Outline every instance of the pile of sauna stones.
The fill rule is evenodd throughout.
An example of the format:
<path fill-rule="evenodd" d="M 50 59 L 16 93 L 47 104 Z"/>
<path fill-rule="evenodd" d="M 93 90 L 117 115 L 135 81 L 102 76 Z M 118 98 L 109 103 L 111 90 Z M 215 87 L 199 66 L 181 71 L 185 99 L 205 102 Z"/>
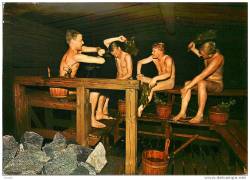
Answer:
<path fill-rule="evenodd" d="M 6 175 L 77 175 L 96 175 L 96 169 L 89 164 L 85 162 L 90 154 L 93 150 L 89 148 L 83 148 L 82 146 L 74 144 L 67 144 L 64 136 L 57 132 L 54 137 L 52 142 L 45 144 L 42 148 L 44 138 L 38 134 L 34 132 L 25 132 L 20 141 L 20 143 L 16 142 L 15 137 L 8 135 L 3 136 L 3 173 Z"/>

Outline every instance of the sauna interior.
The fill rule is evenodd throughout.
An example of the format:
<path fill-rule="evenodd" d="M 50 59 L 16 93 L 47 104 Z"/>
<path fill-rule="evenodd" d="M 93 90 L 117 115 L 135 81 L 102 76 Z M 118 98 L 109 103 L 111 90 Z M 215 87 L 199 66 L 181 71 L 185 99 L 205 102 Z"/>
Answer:
<path fill-rule="evenodd" d="M 52 141 L 55 133 L 60 132 L 65 138 L 68 143 L 74 143 L 93 150 L 101 141 L 106 151 L 107 163 L 98 175 L 142 175 L 158 173 L 165 175 L 248 175 L 248 141 L 247 80 L 247 73 L 248 3 L 244 2 L 236 2 L 232 3 L 222 2 L 215 3 L 209 2 L 204 3 L 150 2 L 146 3 L 134 2 L 58 3 L 9 3 L 3 3 L 3 31 L 2 114 L 2 134 L 13 136 L 19 144 L 22 140 L 25 132 L 35 132 L 43 137 L 43 146 Z M 204 111 L 204 120 L 197 124 L 191 124 L 186 121 L 175 122 L 171 119 L 180 111 L 182 99 L 180 92 L 186 81 L 191 80 L 204 70 L 204 62 L 188 50 L 188 44 L 196 38 L 197 34 L 211 29 L 216 31 L 216 46 L 224 57 L 223 77 L 224 89 L 221 93 L 208 93 L 206 105 Z M 166 54 L 172 57 L 175 64 L 175 88 L 165 92 L 159 92 L 160 99 L 172 102 L 170 115 L 166 118 L 159 118 L 156 111 L 156 96 L 144 110 L 141 117 L 137 117 L 137 108 L 141 93 L 141 85 L 137 78 L 137 62 L 151 55 L 154 42 L 164 42 L 166 46 Z M 84 45 L 92 47 L 100 47 L 107 51 L 104 55 L 105 63 L 101 64 L 80 63 L 76 78 L 59 78 L 60 61 L 68 48 L 65 38 L 66 30 L 73 29 L 82 33 L 84 40 Z M 132 56 L 132 80 L 117 80 L 116 59 L 108 52 L 103 42 L 106 38 L 117 37 L 122 35 L 135 42 L 137 54 Z M 94 90 L 105 90 L 109 96 L 109 114 L 114 120 L 100 120 L 107 126 L 102 129 L 90 127 L 90 113 L 89 94 Z M 210 120 L 209 108 L 223 102 L 227 103 L 234 102 L 234 105 L 230 107 L 228 121 L 221 123 L 215 123 Z M 146 161 L 144 153 L 150 150 L 161 151 L 165 159 L 161 168 L 160 162 L 154 161 L 150 165 L 150 160 Z M 187 111 L 187 117 L 195 116 L 198 106 L 198 97 L 195 90 L 191 97 Z M 50 95 L 50 88 L 68 88 L 72 94 L 62 98 L 56 98 Z M 149 77 L 153 77 L 158 73 L 154 63 L 144 64 L 141 70 L 142 74 Z M 125 112 L 121 112 L 118 105 L 121 100 L 125 101 Z M 85 54 L 91 56 L 99 56 L 94 52 Z M 36 175 L 44 175 L 40 170 Z M 18 175 L 22 173 L 15 170 Z M 70 170 L 66 168 L 65 173 Z"/>

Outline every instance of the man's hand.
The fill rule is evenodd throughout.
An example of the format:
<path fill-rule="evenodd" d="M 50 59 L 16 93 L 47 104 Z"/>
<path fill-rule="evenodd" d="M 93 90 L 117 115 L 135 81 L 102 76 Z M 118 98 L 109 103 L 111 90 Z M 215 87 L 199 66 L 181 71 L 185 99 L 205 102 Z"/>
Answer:
<path fill-rule="evenodd" d="M 195 49 L 195 43 L 193 41 L 189 43 L 188 46 L 188 50 L 192 50 Z"/>
<path fill-rule="evenodd" d="M 153 78 L 149 83 L 149 87 L 151 88 L 155 86 L 157 81 Z"/>
<path fill-rule="evenodd" d="M 123 35 L 119 36 L 119 41 L 122 42 L 126 42 L 127 40 L 128 39 L 124 36 Z"/>
<path fill-rule="evenodd" d="M 142 80 L 143 76 L 143 74 L 137 74 L 137 78 L 136 76 L 137 80 Z"/>
<path fill-rule="evenodd" d="M 99 56 L 103 56 L 105 54 L 105 50 L 103 49 L 99 49 L 97 52 Z"/>

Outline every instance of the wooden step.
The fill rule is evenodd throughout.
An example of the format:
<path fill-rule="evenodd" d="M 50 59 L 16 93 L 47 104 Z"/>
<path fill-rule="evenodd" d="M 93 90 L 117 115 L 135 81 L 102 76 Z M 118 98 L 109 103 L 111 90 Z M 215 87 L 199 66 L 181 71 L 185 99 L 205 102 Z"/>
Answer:
<path fill-rule="evenodd" d="M 76 105 L 75 96 L 71 95 L 65 98 L 57 98 L 50 96 L 49 92 L 43 91 L 37 91 L 35 92 L 29 92 L 27 93 L 29 104 L 30 106 L 37 107 L 49 108 L 54 109 L 71 110 L 75 111 L 76 109 Z"/>

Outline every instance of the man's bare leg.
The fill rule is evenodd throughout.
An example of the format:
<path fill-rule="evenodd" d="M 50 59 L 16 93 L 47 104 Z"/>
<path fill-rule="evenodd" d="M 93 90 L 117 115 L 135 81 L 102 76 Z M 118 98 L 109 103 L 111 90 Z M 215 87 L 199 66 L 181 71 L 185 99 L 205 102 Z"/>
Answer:
<path fill-rule="evenodd" d="M 172 89 L 174 86 L 174 80 L 165 80 L 167 81 L 163 81 L 159 83 L 154 87 L 152 88 L 148 97 L 148 103 L 150 103 L 153 97 L 153 94 L 157 91 L 168 89 Z M 145 107 L 142 105 L 140 105 L 138 109 L 138 117 L 141 117 L 141 115 Z"/>
<path fill-rule="evenodd" d="M 181 109 L 179 113 L 175 116 L 173 118 L 174 121 L 177 121 L 181 119 L 186 118 L 186 112 L 188 105 L 189 102 L 191 97 L 191 90 L 188 90 L 185 96 L 186 97 L 182 97 Z M 186 85 L 191 82 L 189 81 L 188 81 L 184 84 Z"/>
<path fill-rule="evenodd" d="M 206 81 L 203 80 L 198 83 L 198 102 L 199 106 L 196 116 L 189 121 L 189 123 L 200 123 L 203 119 L 203 114 L 205 106 L 207 99 L 207 98 Z"/>
<path fill-rule="evenodd" d="M 108 115 L 109 114 L 108 109 L 108 105 L 110 98 L 106 97 L 106 98 L 103 109 L 103 114 Z"/>
<path fill-rule="evenodd" d="M 98 102 L 98 107 L 96 113 L 96 120 L 107 119 L 112 119 L 114 118 L 107 116 L 109 115 L 104 114 L 103 110 L 105 105 L 106 97 L 102 95 L 101 95 Z"/>
<path fill-rule="evenodd" d="M 190 123 L 201 123 L 199 122 L 203 120 L 203 114 L 205 107 L 207 99 L 207 91 L 209 90 L 211 92 L 221 92 L 223 89 L 223 84 L 221 83 L 210 81 L 204 80 L 198 83 L 198 103 L 199 107 L 196 115 L 192 120 L 191 118 Z"/>
<path fill-rule="evenodd" d="M 90 95 L 91 111 L 91 126 L 97 128 L 102 128 L 106 127 L 106 125 L 97 121 L 96 119 L 96 115 L 95 115 L 98 99 L 100 94 L 96 92 L 91 92 Z"/>
<path fill-rule="evenodd" d="M 142 105 L 141 104 L 138 108 L 138 112 L 136 113 L 138 113 L 138 117 L 141 117 L 143 111 L 145 107 Z"/>

